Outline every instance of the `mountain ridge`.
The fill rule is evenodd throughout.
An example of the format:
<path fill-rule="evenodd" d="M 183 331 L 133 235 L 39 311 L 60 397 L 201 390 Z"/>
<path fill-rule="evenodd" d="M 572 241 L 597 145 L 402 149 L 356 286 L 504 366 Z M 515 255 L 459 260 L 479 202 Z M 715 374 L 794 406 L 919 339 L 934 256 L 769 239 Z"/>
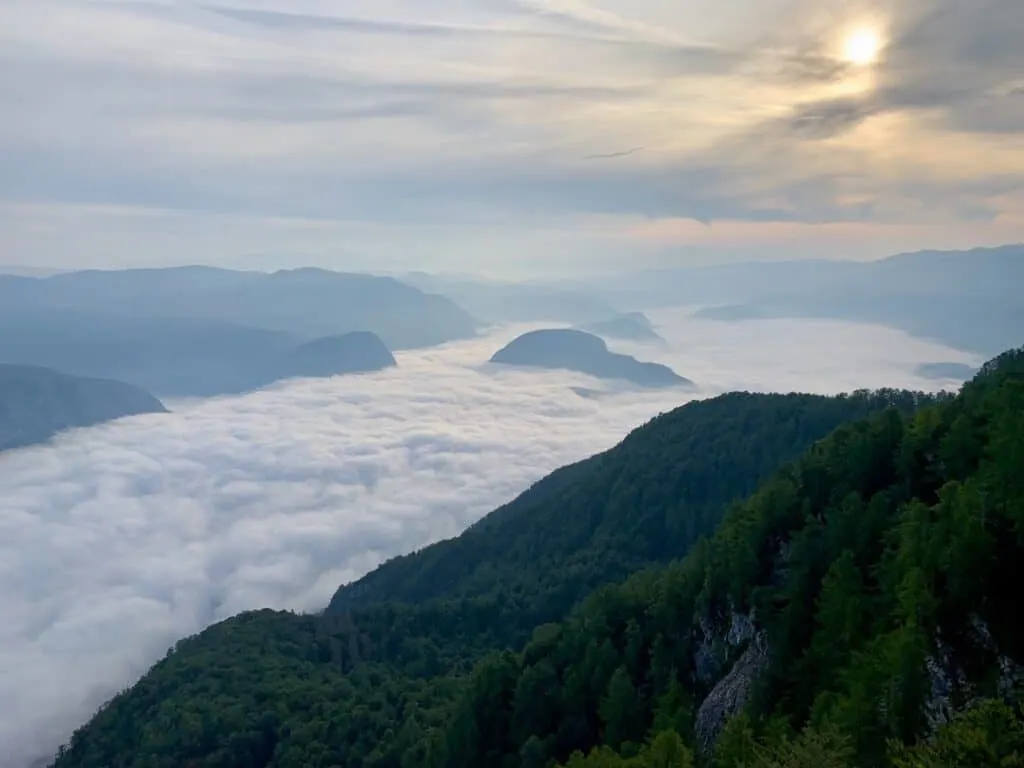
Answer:
<path fill-rule="evenodd" d="M 566 328 L 531 330 L 517 337 L 493 355 L 490 362 L 514 366 L 569 370 L 587 374 L 601 379 L 628 381 L 639 386 L 656 388 L 676 386 L 694 388 L 693 382 L 679 375 L 668 367 L 657 363 L 641 362 L 628 355 L 612 352 L 602 338 L 586 331 Z"/>
<path fill-rule="evenodd" d="M 116 379 L 165 397 L 205 397 L 248 392 L 294 376 L 319 376 L 378 370 L 396 364 L 392 355 L 378 336 L 362 331 L 314 339 L 302 339 L 286 332 L 243 326 L 224 321 L 199 318 L 136 317 L 129 318 L 70 309 L 28 310 L 0 306 L 0 362 L 44 367 L 83 377 Z M 318 349 L 324 353 L 314 362 L 313 352 Z"/>
<path fill-rule="evenodd" d="M 31 336 L 39 327 L 54 329 L 59 318 L 67 318 L 66 335 L 91 327 L 102 329 L 139 322 L 170 327 L 205 324 L 214 329 L 235 328 L 272 335 L 285 334 L 296 343 L 322 337 L 365 331 L 376 333 L 390 350 L 415 348 L 474 337 L 480 323 L 447 297 L 426 292 L 390 277 L 316 269 L 283 270 L 272 273 L 230 270 L 204 266 L 66 272 L 44 277 L 0 276 L 0 313 L 10 325 Z"/>
<path fill-rule="evenodd" d="M 128 416 L 168 412 L 159 400 L 143 390 L 120 381 L 73 376 L 39 366 L 25 366 L 0 363 L 0 452 L 42 443 L 68 429 L 93 426 Z"/>

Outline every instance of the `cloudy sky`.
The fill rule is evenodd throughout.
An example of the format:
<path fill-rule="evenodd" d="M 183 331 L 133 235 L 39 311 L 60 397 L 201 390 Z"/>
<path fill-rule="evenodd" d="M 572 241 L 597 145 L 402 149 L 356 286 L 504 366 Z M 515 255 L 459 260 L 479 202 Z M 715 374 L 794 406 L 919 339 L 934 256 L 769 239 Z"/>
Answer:
<path fill-rule="evenodd" d="M 480 364 L 519 329 L 505 329 L 497 336 L 399 355 L 399 367 L 372 375 L 290 382 L 251 395 L 172 405 L 172 414 L 139 417 L 67 434 L 51 445 L 0 454 L 0 722 L 0 768 L 19 768 L 54 749 L 113 692 L 132 682 L 175 641 L 237 611 L 266 607 L 312 610 L 323 608 L 336 587 L 364 574 L 382 560 L 456 533 L 558 466 L 608 448 L 631 428 L 686 399 L 678 392 L 618 392 L 586 377 L 552 372 L 503 370 Z M 913 372 L 918 363 L 946 360 L 976 364 L 981 361 L 888 329 L 831 322 L 769 321 L 736 325 L 694 320 L 681 310 L 653 314 L 670 344 L 667 349 L 622 348 L 644 358 L 664 361 L 702 386 L 701 396 L 732 389 L 835 392 L 879 384 L 929 389 L 946 384 L 920 380 Z M 599 399 L 581 398 L 568 389 L 575 384 L 606 391 Z"/>
<path fill-rule="evenodd" d="M 465 270 L 512 275 L 783 256 L 870 257 L 904 249 L 996 244 L 1024 239 L 1024 5 L 1015 0 L 378 0 L 4 0 L 0 5 L 0 233 L 6 264 L 73 266 L 203 262 L 264 267 L 299 263 L 372 270 Z"/>

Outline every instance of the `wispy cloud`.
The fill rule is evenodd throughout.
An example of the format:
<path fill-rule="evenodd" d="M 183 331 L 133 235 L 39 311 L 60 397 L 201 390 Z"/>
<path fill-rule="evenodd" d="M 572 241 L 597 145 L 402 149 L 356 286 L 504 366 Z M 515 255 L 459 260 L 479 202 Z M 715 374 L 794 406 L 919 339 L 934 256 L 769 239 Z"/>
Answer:
<path fill-rule="evenodd" d="M 588 155 L 584 158 L 588 160 L 603 159 L 613 159 L 630 156 L 639 152 L 643 151 L 644 147 L 636 147 L 625 150 L 600 154 L 594 154 Z"/>
<path fill-rule="evenodd" d="M 139 205 L 254 215 L 387 221 L 398 227 L 445 220 L 456 226 L 466 205 L 489 209 L 495 240 L 512 238 L 556 214 L 569 233 L 591 214 L 620 217 L 625 230 L 631 217 L 818 222 L 857 220 L 870 224 L 955 225 L 985 197 L 990 208 L 1024 183 L 1024 161 L 1018 148 L 1024 132 L 1024 53 L 1019 45 L 1024 9 L 1017 0 L 880 0 L 862 3 L 779 0 L 662 3 L 658 0 L 449 0 L 427 5 L 398 0 L 363 5 L 312 0 L 143 0 L 112 2 L 9 0 L 0 9 L 0 100 L 7 108 L 0 132 L 0 198 L 10 202 Z M 861 27 L 875 28 L 885 44 L 875 66 L 857 67 L 841 57 L 843 36 Z M 645 147 L 615 163 L 594 164 L 611 147 Z M 107 247 L 108 259 L 130 260 L 128 248 Z M 920 188 L 929 188 L 929 206 L 913 205 Z M 14 254 L 19 261 L 47 259 L 42 253 Z"/>

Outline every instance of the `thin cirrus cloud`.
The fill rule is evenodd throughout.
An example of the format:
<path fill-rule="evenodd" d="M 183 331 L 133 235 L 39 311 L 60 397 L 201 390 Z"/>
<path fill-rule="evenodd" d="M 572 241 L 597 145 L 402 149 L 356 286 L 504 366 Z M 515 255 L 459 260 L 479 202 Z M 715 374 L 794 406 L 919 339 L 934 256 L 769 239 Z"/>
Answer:
<path fill-rule="evenodd" d="M 623 391 L 571 374 L 490 369 L 479 364 L 512 335 L 507 331 L 485 339 L 399 356 L 399 368 L 373 375 L 290 382 L 249 396 L 172 404 L 174 413 L 133 418 L 65 435 L 53 444 L 0 455 L 0 737 L 0 768 L 21 768 L 55 749 L 113 692 L 129 684 L 175 641 L 220 619 L 251 608 L 320 609 L 337 586 L 360 576 L 384 559 L 456 533 L 556 467 L 612 446 L 632 427 L 683 402 L 682 393 Z M 865 386 L 935 387 L 913 375 L 916 363 L 943 361 L 978 363 L 959 353 L 882 328 L 829 322 L 777 321 L 732 325 L 686 320 L 682 311 L 654 314 L 671 346 L 667 350 L 627 349 L 646 359 L 661 359 L 698 382 L 706 395 L 733 389 L 837 392 Z M 606 392 L 596 400 L 578 396 L 569 389 L 573 384 Z"/>
<path fill-rule="evenodd" d="M 7 107 L 0 134 L 0 219 L 17 261 L 126 264 L 237 257 L 249 247 L 245 231 L 234 227 L 218 250 L 208 249 L 194 218 L 216 214 L 381 225 L 361 240 L 321 238 L 319 249 L 301 245 L 281 260 L 325 260 L 348 244 L 335 266 L 537 272 L 539 263 L 568 270 L 619 263 L 627 251 L 655 258 L 633 234 L 645 222 L 664 232 L 663 221 L 762 222 L 764 253 L 821 254 L 800 244 L 801 234 L 822 225 L 853 222 L 876 229 L 876 236 L 850 246 L 834 238 L 832 255 L 863 257 L 906 242 L 885 233 L 911 230 L 918 245 L 991 244 L 1024 237 L 1024 160 L 1018 148 L 1024 131 L 1024 9 L 1017 0 L 772 0 L 704 2 L 690 0 L 444 0 L 439 3 L 252 0 L 7 0 L 0 9 L 0 99 Z M 141 251 L 116 237 L 123 222 L 108 222 L 104 243 L 67 222 L 66 206 L 136 207 L 174 220 L 175 246 Z M 863 68 L 842 59 L 843 37 L 872 29 L 883 44 L 877 61 Z M 49 206 L 46 226 L 28 227 L 17 213 L 23 205 Z M 559 254 L 524 266 L 515 255 L 543 250 Z M 767 226 L 784 223 L 786 237 Z"/>

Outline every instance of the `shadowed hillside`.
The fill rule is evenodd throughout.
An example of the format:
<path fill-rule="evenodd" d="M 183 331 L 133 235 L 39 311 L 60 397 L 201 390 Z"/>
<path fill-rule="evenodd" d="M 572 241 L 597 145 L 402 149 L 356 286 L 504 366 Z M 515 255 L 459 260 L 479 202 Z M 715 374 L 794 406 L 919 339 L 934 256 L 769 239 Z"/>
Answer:
<path fill-rule="evenodd" d="M 60 432 L 71 428 L 91 426 L 126 416 L 166 412 L 160 401 L 141 389 L 116 381 L 76 377 L 37 367 L 0 364 L 0 451 L 44 442 Z"/>

